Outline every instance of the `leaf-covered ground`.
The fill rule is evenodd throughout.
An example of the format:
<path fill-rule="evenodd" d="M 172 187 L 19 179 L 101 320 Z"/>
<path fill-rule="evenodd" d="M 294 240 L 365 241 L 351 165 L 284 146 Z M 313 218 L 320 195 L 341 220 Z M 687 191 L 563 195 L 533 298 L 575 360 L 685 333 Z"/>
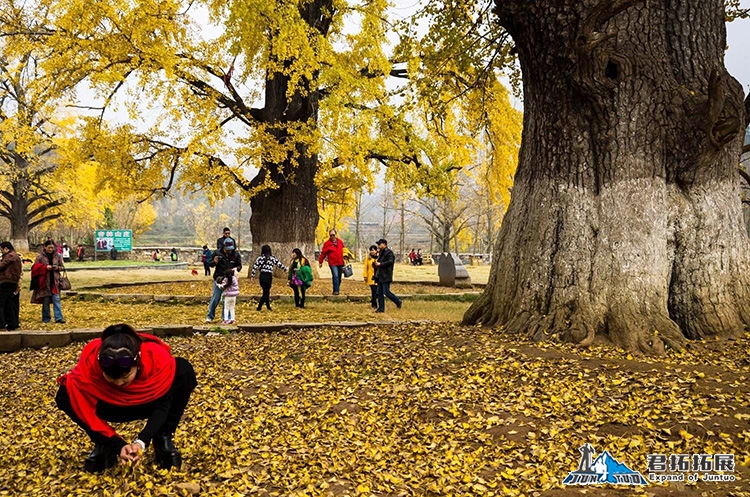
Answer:
<path fill-rule="evenodd" d="M 127 286 L 89 291 L 100 291 L 106 293 L 116 293 L 162 295 L 202 295 L 209 298 L 212 290 L 212 283 L 209 277 L 202 277 L 193 281 L 169 282 Z M 482 291 L 479 287 L 464 289 L 453 288 L 422 284 L 393 283 L 391 290 L 398 295 L 418 295 L 475 292 Z M 355 280 L 350 278 L 342 281 L 340 295 L 370 295 L 370 288 L 359 279 Z M 255 295 L 260 296 L 262 292 L 257 279 L 252 281 L 242 276 L 239 280 L 241 295 Z M 308 290 L 307 295 L 332 295 L 332 288 L 330 280 L 321 280 L 316 282 Z M 293 291 L 287 284 L 286 279 L 274 278 L 271 295 L 293 295 Z"/>
<path fill-rule="evenodd" d="M 593 348 L 582 353 L 566 346 L 541 347 L 511 342 L 490 330 L 445 324 L 344 329 L 331 328 L 282 334 L 239 334 L 170 339 L 174 352 L 194 362 L 200 382 L 176 438 L 186 460 L 182 471 L 169 473 L 155 470 L 150 452 L 145 464 L 137 468 L 118 467 L 98 477 L 81 472 L 81 461 L 92 447 L 79 430 L 54 407 L 55 378 L 75 364 L 81 344 L 61 349 L 25 350 L 0 357 L 0 409 L 3 449 L 0 459 L 0 495 L 47 496 L 88 495 L 178 495 L 178 484 L 199 484 L 202 496 L 286 495 L 467 495 L 554 496 L 582 495 L 578 488 L 561 488 L 562 479 L 578 465 L 578 447 L 589 442 L 599 451 L 606 449 L 634 470 L 645 472 L 646 453 L 728 453 L 737 455 L 737 482 L 659 485 L 638 489 L 641 494 L 661 496 L 750 496 L 750 439 L 748 395 L 750 337 L 727 344 L 709 342 L 682 355 L 671 355 L 662 362 L 637 360 L 615 351 Z M 599 496 L 632 494 L 636 491 L 593 487 L 586 494 Z M 136 435 L 140 425 L 118 427 L 127 438 Z"/>

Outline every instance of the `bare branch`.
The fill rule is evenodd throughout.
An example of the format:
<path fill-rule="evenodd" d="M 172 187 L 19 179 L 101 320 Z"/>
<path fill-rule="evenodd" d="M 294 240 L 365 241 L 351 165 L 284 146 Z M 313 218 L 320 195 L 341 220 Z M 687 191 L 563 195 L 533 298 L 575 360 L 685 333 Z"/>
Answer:
<path fill-rule="evenodd" d="M 750 174 L 743 169 L 741 168 L 739 168 L 739 172 L 742 178 L 747 182 L 748 186 L 749 188 L 750 186 Z"/>
<path fill-rule="evenodd" d="M 64 201 L 61 199 L 56 199 L 34 209 L 28 212 L 27 217 L 30 219 L 50 209 L 64 204 Z"/>
<path fill-rule="evenodd" d="M 43 217 L 39 219 L 29 223 L 28 228 L 30 230 L 39 225 L 45 222 L 54 220 L 62 216 L 62 213 L 54 213 Z"/>

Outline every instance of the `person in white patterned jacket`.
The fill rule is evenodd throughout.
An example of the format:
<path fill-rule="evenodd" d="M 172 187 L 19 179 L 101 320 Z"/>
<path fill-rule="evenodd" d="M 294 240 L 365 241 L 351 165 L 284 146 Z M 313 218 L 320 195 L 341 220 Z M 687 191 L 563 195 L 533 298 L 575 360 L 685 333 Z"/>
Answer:
<path fill-rule="evenodd" d="M 272 310 L 270 304 L 270 291 L 273 279 L 273 271 L 275 266 L 281 268 L 284 272 L 288 272 L 288 268 L 276 258 L 272 254 L 270 245 L 263 245 L 261 248 L 261 254 L 256 260 L 253 265 L 250 279 L 254 279 L 257 270 L 259 273 L 259 282 L 263 293 L 256 310 L 260 312 L 264 303 L 269 311 Z"/>

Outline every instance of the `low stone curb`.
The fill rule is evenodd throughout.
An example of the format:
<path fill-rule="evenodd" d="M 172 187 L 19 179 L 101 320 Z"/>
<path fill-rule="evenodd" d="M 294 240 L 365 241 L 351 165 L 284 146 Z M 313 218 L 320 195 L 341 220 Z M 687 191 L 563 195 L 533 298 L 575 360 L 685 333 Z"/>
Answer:
<path fill-rule="evenodd" d="M 196 304 L 208 304 L 212 296 L 172 295 L 126 294 L 99 293 L 88 291 L 66 291 L 62 293 L 68 297 L 75 297 L 82 300 L 102 300 L 116 302 L 150 302 Z M 403 300 L 429 300 L 438 301 L 443 300 L 462 301 L 477 298 L 482 292 L 456 292 L 454 293 L 424 294 L 412 294 L 398 295 Z M 354 302 L 361 303 L 370 301 L 370 296 L 366 295 L 306 295 L 306 301 L 326 301 L 339 303 Z M 277 295 L 270 295 L 270 300 L 281 302 L 293 302 L 293 295 Z M 256 301 L 260 299 L 261 295 L 239 295 L 238 301 L 243 302 Z"/>
<path fill-rule="evenodd" d="M 179 262 L 177 263 L 169 263 L 149 265 L 135 265 L 113 266 L 84 266 L 78 267 L 74 265 L 66 266 L 65 268 L 67 272 L 71 272 L 89 270 L 132 270 L 145 269 L 168 270 L 184 270 L 189 268 L 188 262 Z"/>
<path fill-rule="evenodd" d="M 382 320 L 369 322 L 350 321 L 338 322 L 305 322 L 283 323 L 254 323 L 234 325 L 209 324 L 201 325 L 163 325 L 137 329 L 140 333 L 148 333 L 161 337 L 177 336 L 184 337 L 191 337 L 197 334 L 202 335 L 227 334 L 235 332 L 258 333 L 287 333 L 297 330 L 310 330 L 328 327 L 347 328 L 360 328 L 370 326 L 387 326 L 403 324 L 421 325 L 431 322 L 418 320 L 408 321 Z M 25 348 L 53 348 L 66 346 L 73 342 L 85 342 L 101 336 L 102 329 L 74 329 L 63 331 L 45 331 L 41 330 L 0 332 L 0 352 L 12 352 Z"/>

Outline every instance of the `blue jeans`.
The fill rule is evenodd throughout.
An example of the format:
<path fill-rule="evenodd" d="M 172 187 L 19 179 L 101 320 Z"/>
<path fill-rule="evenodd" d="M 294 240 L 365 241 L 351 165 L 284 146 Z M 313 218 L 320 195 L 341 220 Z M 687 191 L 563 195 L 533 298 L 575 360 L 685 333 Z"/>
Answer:
<path fill-rule="evenodd" d="M 402 305 L 402 301 L 394 294 L 390 290 L 391 282 L 378 282 L 377 287 L 377 294 L 378 306 L 377 310 L 384 313 L 385 307 L 385 301 L 384 297 L 388 297 L 399 309 Z"/>
<path fill-rule="evenodd" d="M 46 323 L 50 322 L 51 318 L 50 313 L 50 302 L 53 306 L 54 317 L 55 321 L 59 321 L 64 320 L 61 305 L 60 294 L 53 294 L 43 298 L 42 311 L 42 321 Z"/>
<path fill-rule="evenodd" d="M 213 320 L 215 316 L 216 309 L 218 305 L 222 298 L 223 290 L 217 286 L 215 282 L 213 282 L 213 291 L 211 299 L 209 304 L 207 316 L 206 318 L 209 320 Z M 223 305 L 222 308 L 222 316 L 224 312 Z"/>
<path fill-rule="evenodd" d="M 332 277 L 333 293 L 339 293 L 342 274 L 343 266 L 330 266 Z"/>

